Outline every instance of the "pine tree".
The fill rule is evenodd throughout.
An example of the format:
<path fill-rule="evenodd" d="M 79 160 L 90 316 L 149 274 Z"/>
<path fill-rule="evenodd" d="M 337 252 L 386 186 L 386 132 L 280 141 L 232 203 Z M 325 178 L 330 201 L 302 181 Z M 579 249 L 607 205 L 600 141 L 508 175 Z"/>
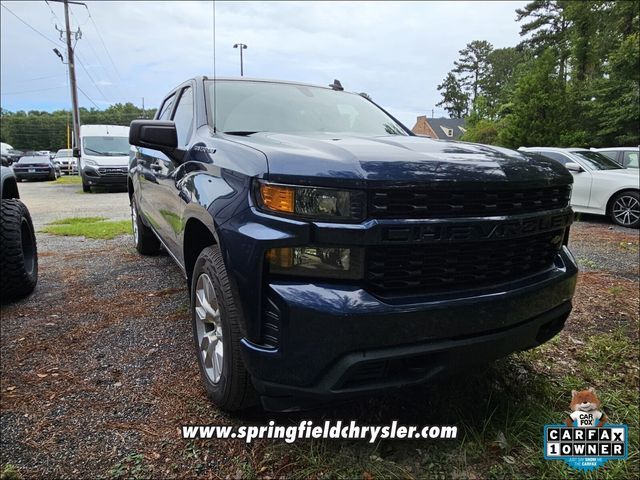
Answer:
<path fill-rule="evenodd" d="M 481 91 L 482 81 L 489 67 L 489 55 L 493 49 L 492 43 L 482 40 L 480 41 L 476 40 L 471 42 L 463 49 L 459 51 L 460 59 L 454 62 L 455 67 L 453 72 L 459 74 L 460 83 L 464 86 L 471 95 L 471 102 L 474 102 L 476 98 Z"/>
<path fill-rule="evenodd" d="M 441 84 L 436 87 L 440 91 L 443 98 L 440 102 L 435 105 L 439 106 L 443 106 L 451 118 L 462 118 L 467 112 L 469 99 L 467 94 L 463 90 L 461 84 L 452 72 L 449 72 Z"/>

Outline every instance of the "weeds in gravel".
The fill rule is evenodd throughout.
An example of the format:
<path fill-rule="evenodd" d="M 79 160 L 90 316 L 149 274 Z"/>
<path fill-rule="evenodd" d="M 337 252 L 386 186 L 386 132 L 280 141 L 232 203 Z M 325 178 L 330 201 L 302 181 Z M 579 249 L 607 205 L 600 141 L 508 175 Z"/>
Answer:
<path fill-rule="evenodd" d="M 578 262 L 579 266 L 584 267 L 591 269 L 596 269 L 599 267 L 598 266 L 594 261 L 587 259 L 582 258 L 578 258 Z"/>
<path fill-rule="evenodd" d="M 0 473 L 0 480 L 21 480 L 23 477 L 16 468 L 16 467 L 11 464 L 7 463 L 2 469 Z"/>
<path fill-rule="evenodd" d="M 150 476 L 147 468 L 144 462 L 144 454 L 134 453 L 124 458 L 121 462 L 117 463 L 108 473 L 108 478 L 115 479 L 120 479 L 124 478 L 129 479 L 136 479 L 149 478 Z"/>
<path fill-rule="evenodd" d="M 128 220 L 108 221 L 101 217 L 75 217 L 54 221 L 39 231 L 46 233 L 65 236 L 82 236 L 93 239 L 112 239 L 118 236 L 131 233 L 131 222 Z"/>

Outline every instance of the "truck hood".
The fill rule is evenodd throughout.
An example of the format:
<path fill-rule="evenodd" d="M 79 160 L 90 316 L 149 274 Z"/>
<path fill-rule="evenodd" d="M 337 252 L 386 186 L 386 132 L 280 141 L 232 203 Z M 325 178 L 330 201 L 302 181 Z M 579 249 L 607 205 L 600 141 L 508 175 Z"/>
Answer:
<path fill-rule="evenodd" d="M 111 167 L 124 167 L 128 166 L 129 162 L 129 158 L 128 154 L 126 155 L 112 156 L 105 156 L 91 155 L 83 154 L 82 157 L 83 160 L 92 160 L 96 162 L 98 166 Z"/>
<path fill-rule="evenodd" d="M 298 135 L 274 133 L 258 133 L 247 136 L 235 137 L 235 141 L 259 150 L 265 154 L 268 164 L 268 176 L 270 180 L 331 186 L 399 185 L 439 182 L 472 183 L 476 185 L 480 182 L 514 182 L 545 185 L 572 183 L 571 176 L 565 168 L 556 162 L 534 155 L 501 148 L 455 141 L 442 141 L 416 136 L 392 136 L 366 137 L 331 134 Z"/>

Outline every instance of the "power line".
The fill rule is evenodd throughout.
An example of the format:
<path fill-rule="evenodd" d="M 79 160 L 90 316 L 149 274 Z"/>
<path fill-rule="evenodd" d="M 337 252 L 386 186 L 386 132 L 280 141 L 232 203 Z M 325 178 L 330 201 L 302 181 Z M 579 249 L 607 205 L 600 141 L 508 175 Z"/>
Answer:
<path fill-rule="evenodd" d="M 7 7 L 3 4 L 0 4 L 0 5 L 16 18 L 22 23 L 32 30 L 40 36 L 57 46 L 59 45 L 59 44 L 42 33 L 33 27 L 17 15 Z"/>
<path fill-rule="evenodd" d="M 87 5 L 84 6 L 87 10 L 90 19 L 98 35 L 110 61 L 115 71 L 120 79 L 122 79 L 122 78 L 119 71 L 116 66 L 112 58 L 104 40 L 90 11 Z"/>
<path fill-rule="evenodd" d="M 58 78 L 66 74 L 57 74 L 55 75 L 51 75 L 39 77 L 36 77 L 28 79 L 23 79 L 20 81 L 25 82 L 41 80 L 45 79 Z"/>
<path fill-rule="evenodd" d="M 77 52 L 75 52 L 76 60 L 77 58 L 78 62 L 93 84 L 96 89 L 102 96 L 104 100 L 108 102 L 109 101 L 106 97 L 104 93 L 97 84 L 91 75 L 88 71 Z"/>
<path fill-rule="evenodd" d="M 45 0 L 45 2 L 52 14 L 58 22 L 62 23 L 62 22 L 58 17 L 57 15 L 52 8 L 47 0 Z"/>
<path fill-rule="evenodd" d="M 9 95 L 18 95 L 28 93 L 33 93 L 52 90 L 66 87 L 63 85 L 61 86 L 51 87 L 47 88 L 30 90 L 15 92 L 2 92 L 1 94 L 2 96 Z"/>
<path fill-rule="evenodd" d="M 100 108 L 82 89 L 78 86 L 77 85 L 77 89 L 99 110 L 100 110 Z"/>
<path fill-rule="evenodd" d="M 100 67 L 107 75 L 113 82 L 113 78 L 107 68 L 103 65 L 97 52 L 89 38 L 85 36 L 84 40 L 85 39 L 89 46 L 94 56 Z M 78 24 L 79 22 L 72 9 L 70 7 L 70 12 L 73 18 L 74 18 Z M 80 27 L 86 24 L 89 19 L 88 15 L 83 23 L 78 26 Z"/>

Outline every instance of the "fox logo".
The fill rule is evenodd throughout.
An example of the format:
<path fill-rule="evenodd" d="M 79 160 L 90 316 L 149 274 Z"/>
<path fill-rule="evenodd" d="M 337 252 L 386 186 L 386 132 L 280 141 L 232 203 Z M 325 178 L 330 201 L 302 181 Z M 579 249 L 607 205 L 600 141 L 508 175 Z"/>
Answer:
<path fill-rule="evenodd" d="M 566 425 L 570 427 L 602 427 L 608 420 L 607 416 L 600 409 L 601 402 L 598 398 L 594 389 L 589 387 L 589 389 L 580 391 L 572 390 L 572 398 L 570 406 L 572 413 L 565 421 Z"/>

